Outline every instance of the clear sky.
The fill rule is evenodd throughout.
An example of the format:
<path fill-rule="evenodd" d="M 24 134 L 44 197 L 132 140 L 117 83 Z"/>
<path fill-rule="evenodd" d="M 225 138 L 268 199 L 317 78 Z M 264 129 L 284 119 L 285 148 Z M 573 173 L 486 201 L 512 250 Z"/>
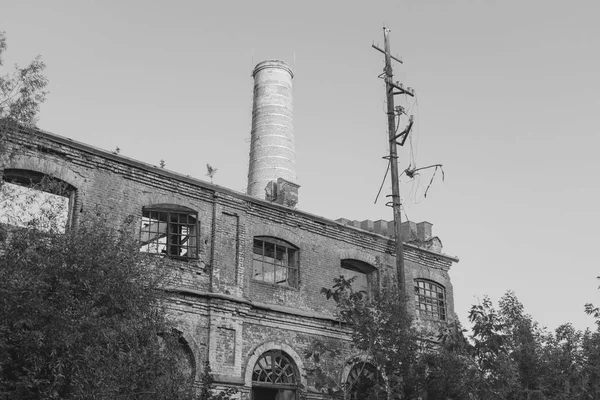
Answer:
<path fill-rule="evenodd" d="M 373 42 L 383 45 L 382 24 L 390 27 L 392 51 L 406 62 L 395 66 L 395 78 L 416 90 L 417 100 L 400 103 L 415 113 L 416 123 L 410 142 L 400 151 L 401 170 L 413 160 L 419 166 L 443 163 L 445 182 L 437 175 L 425 199 L 423 193 L 432 175 L 424 171 L 419 182 L 402 178 L 401 191 L 408 219 L 430 221 L 446 252 L 462 260 L 451 269 L 457 313 L 464 324 L 470 306 L 485 294 L 496 300 L 507 290 L 513 290 L 534 318 L 551 329 L 568 320 L 580 329 L 593 324 L 582 308 L 586 302 L 600 303 L 597 287 L 600 208 L 600 112 L 600 1 L 510 0 L 276 1 L 58 1 L 0 0 L 0 29 L 8 33 L 7 65 L 26 62 L 39 53 L 46 63 L 51 92 L 41 111 L 39 128 L 111 151 L 118 146 L 123 155 L 158 165 L 163 158 L 167 169 L 206 180 L 206 162 L 218 168 L 214 183 L 243 192 L 246 186 L 252 103 L 252 68 L 257 62 L 274 57 L 286 61 L 296 70 L 294 93 L 299 209 L 333 219 L 393 219 L 383 200 L 373 204 L 386 167 L 387 137 L 383 82 L 377 78 L 383 67 L 383 56 L 370 47 Z M 383 194 L 391 193 L 387 182 Z"/>

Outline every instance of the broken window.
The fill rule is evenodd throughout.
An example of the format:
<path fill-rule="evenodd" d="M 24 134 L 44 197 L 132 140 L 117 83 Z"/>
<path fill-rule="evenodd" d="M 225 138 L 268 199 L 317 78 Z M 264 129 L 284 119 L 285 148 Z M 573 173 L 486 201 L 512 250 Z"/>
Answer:
<path fill-rule="evenodd" d="M 255 237 L 253 244 L 253 279 L 279 285 L 298 288 L 298 249 L 294 246 L 286 242 L 279 239 L 267 237 Z"/>
<path fill-rule="evenodd" d="M 347 280 L 354 278 L 352 285 L 353 292 L 363 292 L 368 296 L 371 292 L 371 287 L 376 279 L 376 269 L 372 266 L 362 261 L 351 259 L 345 259 L 341 261 L 341 275 Z"/>
<path fill-rule="evenodd" d="M 433 318 L 439 320 L 446 320 L 446 303 L 445 288 L 437 283 L 427 280 L 417 279 L 415 282 L 415 306 L 419 314 L 424 317 Z"/>
<path fill-rule="evenodd" d="M 64 233 L 66 229 L 71 223 L 72 207 L 74 201 L 75 189 L 67 183 L 38 172 L 26 170 L 12 169 L 5 169 L 0 182 L 0 224 L 5 225 L 24 228 L 33 228 L 42 231 Z"/>
<path fill-rule="evenodd" d="M 152 254 L 165 255 L 172 258 L 185 259 L 194 259 L 198 257 L 198 238 L 199 226 L 196 212 L 185 207 L 173 205 L 157 205 L 149 207 L 144 207 L 141 225 L 141 231 L 140 238 L 141 246 L 140 251 Z"/>

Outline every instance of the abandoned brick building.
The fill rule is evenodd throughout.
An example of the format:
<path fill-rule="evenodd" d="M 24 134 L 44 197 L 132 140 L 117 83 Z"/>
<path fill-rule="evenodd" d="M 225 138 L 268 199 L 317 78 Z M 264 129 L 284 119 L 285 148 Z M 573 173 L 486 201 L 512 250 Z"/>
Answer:
<path fill-rule="evenodd" d="M 355 356 L 346 331 L 336 323 L 335 305 L 319 292 L 340 275 L 357 277 L 354 285 L 367 291 L 394 277 L 395 261 L 392 225 L 386 221 L 331 220 L 297 210 L 298 192 L 294 167 L 294 139 L 291 98 L 293 72 L 284 62 L 270 60 L 258 64 L 254 70 L 254 97 L 250 165 L 247 195 L 39 130 L 13 130 L 7 135 L 8 150 L 0 161 L 6 180 L 18 181 L 28 177 L 48 176 L 66 183 L 71 190 L 68 198 L 70 215 L 99 205 L 113 213 L 115 222 L 133 218 L 139 223 L 141 251 L 154 253 L 168 259 L 168 265 L 180 271 L 181 280 L 173 288 L 171 309 L 185 344 L 190 372 L 198 381 L 204 360 L 209 360 L 217 383 L 239 387 L 243 398 L 270 400 L 297 398 L 300 384 L 307 389 L 307 398 L 321 398 L 309 388 L 314 384 L 305 372 L 308 365 L 302 354 L 315 338 L 339 342 L 344 351 L 337 367 L 340 383 L 350 379 L 353 367 L 344 362 Z M 441 241 L 431 233 L 431 224 L 407 222 L 403 226 L 404 233 L 407 289 L 415 293 L 414 310 L 419 321 L 444 321 L 454 318 L 453 291 L 448 270 L 457 259 L 442 253 Z"/>

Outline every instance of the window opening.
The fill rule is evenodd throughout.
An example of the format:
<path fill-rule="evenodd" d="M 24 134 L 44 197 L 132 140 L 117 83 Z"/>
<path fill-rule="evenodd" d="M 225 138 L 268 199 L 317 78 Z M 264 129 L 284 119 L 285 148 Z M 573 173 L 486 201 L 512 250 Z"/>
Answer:
<path fill-rule="evenodd" d="M 70 225 L 75 189 L 66 183 L 38 172 L 25 170 L 5 169 L 0 184 L 0 223 L 16 227 L 31 227 L 46 232 L 53 232 L 64 233 L 66 228 Z"/>
<path fill-rule="evenodd" d="M 356 292 L 365 292 L 368 296 L 375 277 L 374 273 L 376 269 L 367 263 L 357 260 L 346 259 L 341 261 L 341 270 L 340 274 L 347 280 L 356 277 L 352 283 L 352 289 Z"/>
<path fill-rule="evenodd" d="M 369 287 L 368 283 L 367 274 L 361 271 L 354 268 L 348 264 L 342 263 L 341 275 L 347 280 L 355 278 L 352 284 L 352 288 L 355 292 L 359 292 L 363 291 L 368 294 L 369 292 Z"/>
<path fill-rule="evenodd" d="M 283 286 L 298 288 L 298 265 L 297 260 L 298 250 L 291 245 L 281 240 L 270 238 L 261 237 L 259 238 L 254 238 L 253 251 L 253 279 Z"/>
<path fill-rule="evenodd" d="M 197 258 L 198 252 L 198 242 L 197 237 L 199 229 L 198 230 L 197 212 L 150 208 L 144 208 L 141 225 L 141 233 L 140 238 L 141 246 L 140 251 L 152 254 L 165 255 L 174 258 L 188 259 L 193 258 Z"/>
<path fill-rule="evenodd" d="M 446 320 L 446 303 L 445 288 L 442 286 L 433 282 L 424 280 L 416 280 L 415 291 L 415 306 L 421 316 L 442 320 Z"/>
<path fill-rule="evenodd" d="M 257 361 L 254 367 L 252 375 L 252 400 L 291 400 L 296 398 L 298 382 L 297 377 L 297 370 L 292 360 L 284 353 L 278 350 L 272 350 L 263 354 Z"/>

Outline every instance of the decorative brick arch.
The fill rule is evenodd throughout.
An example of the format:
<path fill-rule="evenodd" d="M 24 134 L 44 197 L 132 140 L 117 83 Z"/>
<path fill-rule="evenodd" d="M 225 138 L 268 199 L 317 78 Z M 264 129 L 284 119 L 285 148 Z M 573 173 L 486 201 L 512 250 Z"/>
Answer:
<path fill-rule="evenodd" d="M 338 249 L 337 253 L 340 259 L 341 260 L 348 259 L 352 259 L 361 261 L 368 264 L 377 269 L 378 269 L 378 261 L 376 257 L 372 255 L 356 249 Z"/>
<path fill-rule="evenodd" d="M 304 372 L 304 366 L 301 358 L 293 348 L 286 344 L 272 341 L 270 341 L 258 346 L 251 354 L 246 365 L 244 384 L 247 387 L 251 387 L 252 383 L 252 376 L 254 367 L 259 358 L 266 352 L 270 350 L 280 350 L 288 355 L 294 362 L 298 370 L 298 377 L 301 383 L 306 387 L 307 383 Z"/>
<path fill-rule="evenodd" d="M 447 286 L 449 280 L 446 274 L 442 271 L 429 268 L 419 268 L 412 272 L 413 280 L 419 279 L 423 279 L 432 281 L 437 283 L 443 286 Z"/>
<path fill-rule="evenodd" d="M 56 178 L 68 184 L 77 189 L 82 187 L 85 181 L 84 177 L 70 169 L 66 164 L 59 161 L 52 160 L 48 160 L 41 158 L 26 157 L 17 155 L 12 155 L 4 165 L 2 169 L 8 170 L 13 169 L 31 171 L 44 174 L 50 177 Z"/>
<path fill-rule="evenodd" d="M 175 328 L 175 329 L 179 334 L 181 338 L 185 341 L 188 348 L 191 353 L 192 357 L 193 364 L 192 365 L 193 375 L 194 380 L 199 380 L 199 375 L 200 370 L 199 365 L 199 347 L 198 345 L 191 335 L 189 335 L 185 329 Z"/>
<path fill-rule="evenodd" d="M 256 237 L 263 236 L 276 238 L 281 239 L 297 247 L 299 246 L 300 238 L 297 232 L 292 230 L 283 228 L 279 225 L 275 226 L 262 225 L 258 229 L 254 229 L 251 233 L 252 237 Z"/>
<path fill-rule="evenodd" d="M 188 211 L 195 212 L 200 212 L 197 207 L 190 199 L 186 199 L 181 196 L 175 194 L 171 195 L 156 193 L 150 193 L 142 197 L 145 208 L 146 207 L 159 206 L 171 206 L 184 208 Z"/>

